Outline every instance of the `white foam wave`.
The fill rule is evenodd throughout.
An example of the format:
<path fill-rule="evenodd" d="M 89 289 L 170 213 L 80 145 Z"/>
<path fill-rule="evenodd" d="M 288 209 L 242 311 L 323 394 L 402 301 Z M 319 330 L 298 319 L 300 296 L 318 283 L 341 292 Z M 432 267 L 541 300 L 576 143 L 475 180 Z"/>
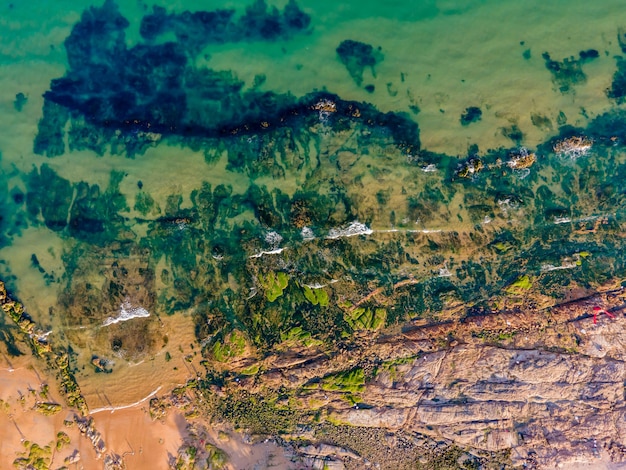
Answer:
<path fill-rule="evenodd" d="M 408 233 L 422 233 L 426 234 L 435 233 L 441 233 L 444 231 L 440 229 L 410 229 L 412 230 L 407 230 Z"/>
<path fill-rule="evenodd" d="M 310 288 L 311 289 L 319 289 L 323 288 L 327 286 L 327 284 L 321 284 L 317 283 L 313 284 L 305 284 L 303 283 L 302 285 Z"/>
<path fill-rule="evenodd" d="M 447 267 L 445 267 L 439 269 L 439 273 L 437 277 L 451 277 L 452 275 L 452 274 Z"/>
<path fill-rule="evenodd" d="M 570 263 L 563 265 L 559 266 L 555 266 L 550 264 L 545 264 L 541 266 L 541 272 L 548 272 L 558 270 L 572 269 L 577 267 L 578 265 L 575 263 Z"/>
<path fill-rule="evenodd" d="M 301 235 L 304 241 L 311 240 L 315 239 L 316 238 L 312 229 L 306 226 L 302 228 Z"/>
<path fill-rule="evenodd" d="M 150 312 L 141 306 L 133 307 L 130 302 L 126 299 L 120 307 L 120 312 L 119 316 L 115 317 L 109 317 L 104 321 L 103 326 L 108 326 L 117 323 L 130 320 L 134 318 L 144 318 L 150 316 Z"/>
<path fill-rule="evenodd" d="M 265 255 L 267 255 L 280 254 L 283 250 L 284 252 L 284 248 L 278 248 L 273 250 L 267 251 L 261 251 L 261 252 L 250 256 L 249 258 L 259 258 Z"/>
<path fill-rule="evenodd" d="M 54 331 L 50 330 L 49 331 L 36 334 L 36 338 L 41 341 L 46 341 L 47 337 Z"/>
<path fill-rule="evenodd" d="M 277 248 L 283 240 L 283 237 L 278 233 L 274 231 L 269 231 L 265 236 L 265 242 L 273 248 Z"/>
<path fill-rule="evenodd" d="M 336 229 L 334 228 L 330 230 L 326 238 L 329 239 L 336 239 L 344 237 L 349 237 L 359 235 L 369 235 L 373 233 L 373 230 L 368 227 L 364 224 L 357 221 L 353 221 L 349 226 L 345 228 Z"/>
<path fill-rule="evenodd" d="M 379 230 L 374 230 L 371 232 L 382 233 L 400 233 L 398 232 L 407 233 L 422 233 L 426 234 L 435 233 L 440 233 L 445 232 L 441 229 L 405 229 L 391 228 L 393 229 Z"/>

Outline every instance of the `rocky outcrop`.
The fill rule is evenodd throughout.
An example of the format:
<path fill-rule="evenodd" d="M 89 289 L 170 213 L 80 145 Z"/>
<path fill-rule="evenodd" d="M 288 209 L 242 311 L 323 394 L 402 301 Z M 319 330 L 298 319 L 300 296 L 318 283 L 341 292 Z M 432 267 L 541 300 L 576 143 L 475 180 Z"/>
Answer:
<path fill-rule="evenodd" d="M 90 441 L 96 453 L 97 458 L 101 458 L 106 451 L 106 445 L 100 432 L 94 427 L 94 421 L 92 417 L 86 418 L 82 418 L 77 415 L 74 415 L 74 419 L 82 435 Z"/>
<path fill-rule="evenodd" d="M 460 446 L 493 451 L 512 449 L 512 460 L 518 464 L 534 462 L 541 468 L 577 461 L 594 461 L 604 449 L 614 462 L 626 461 L 626 403 L 624 399 L 624 385 L 626 378 L 624 335 L 626 324 L 622 315 L 613 320 L 606 317 L 594 324 L 588 316 L 583 315 L 567 325 L 578 338 L 578 348 L 569 350 L 553 348 L 549 350 L 538 343 L 532 349 L 515 347 L 511 340 L 498 344 L 464 342 L 445 349 L 421 354 L 408 362 L 382 367 L 373 380 L 367 383 L 361 397 L 363 402 L 349 409 L 333 410 L 332 419 L 356 426 L 366 426 L 416 432 L 436 438 L 443 438 Z M 522 340 L 548 343 L 563 335 L 552 328 L 543 328 L 537 332 L 527 332 Z M 571 314 L 582 313 L 589 302 L 567 306 Z"/>
<path fill-rule="evenodd" d="M 367 426 L 409 430 L 450 440 L 460 445 L 492 451 L 510 448 L 515 450 L 513 457 L 520 463 L 534 454 L 545 465 L 576 460 L 581 458 L 592 459 L 600 447 L 619 449 L 626 445 L 623 422 L 626 415 L 626 405 L 624 401 L 624 384 L 626 369 L 623 361 L 607 357 L 599 358 L 582 355 L 532 350 L 508 349 L 492 346 L 460 345 L 450 350 L 427 354 L 408 364 L 397 366 L 395 370 L 381 372 L 361 396 L 372 409 L 355 408 L 333 412 L 334 418 L 356 426 Z M 613 459 L 623 461 L 622 452 L 613 452 Z M 611 331 L 614 326 L 607 326 L 604 330 Z"/>
<path fill-rule="evenodd" d="M 298 361 L 281 360 L 282 356 L 265 358 L 264 372 L 251 379 L 242 379 L 237 386 L 258 394 L 267 394 L 270 388 L 289 385 L 302 409 L 314 409 L 337 425 L 384 430 L 389 433 L 422 436 L 484 456 L 510 452 L 511 463 L 529 468 L 549 468 L 570 462 L 594 462 L 601 456 L 616 462 L 626 461 L 626 403 L 623 390 L 626 379 L 625 309 L 623 287 L 613 287 L 606 291 L 546 309 L 473 316 L 460 321 L 451 321 L 438 324 L 405 326 L 404 332 L 363 341 L 360 347 L 328 357 L 311 350 L 309 358 L 302 350 Z M 614 316 L 605 315 L 593 319 L 594 307 L 600 305 Z M 315 435 L 311 441 L 325 438 Z M 340 457 L 347 466 L 350 460 Z"/>

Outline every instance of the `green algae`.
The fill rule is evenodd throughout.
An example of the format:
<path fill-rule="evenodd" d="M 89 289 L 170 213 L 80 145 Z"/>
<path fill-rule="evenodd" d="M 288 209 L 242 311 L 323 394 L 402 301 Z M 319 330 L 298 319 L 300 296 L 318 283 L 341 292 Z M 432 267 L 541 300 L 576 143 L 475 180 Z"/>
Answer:
<path fill-rule="evenodd" d="M 230 333 L 224 340 L 223 342 L 216 341 L 212 348 L 212 353 L 215 360 L 219 362 L 226 362 L 231 359 L 239 356 L 244 352 L 246 345 L 246 340 L 244 335 L 242 332 L 235 330 Z"/>
<path fill-rule="evenodd" d="M 18 458 L 13 461 L 13 466 L 19 470 L 35 469 L 36 470 L 48 470 L 50 465 L 52 454 L 52 449 L 50 445 L 43 446 L 43 447 L 36 443 L 32 443 L 29 441 L 24 441 L 23 443 L 26 450 L 23 454 L 23 456 Z"/>
<path fill-rule="evenodd" d="M 55 446 L 57 451 L 58 451 L 62 450 L 65 446 L 69 445 L 71 441 L 69 436 L 64 432 L 63 431 L 59 431 L 56 436 L 56 442 Z"/>
<path fill-rule="evenodd" d="M 376 308 L 374 309 L 359 307 L 347 313 L 346 320 L 351 327 L 355 330 L 363 329 L 376 330 L 384 326 L 387 315 L 387 311 L 382 308 Z"/>
<path fill-rule="evenodd" d="M 206 451 L 209 453 L 207 460 L 210 468 L 218 470 L 226 467 L 228 461 L 228 457 L 226 453 L 222 450 L 217 447 L 207 443 L 205 446 Z"/>
<path fill-rule="evenodd" d="M 36 411 L 46 416 L 54 415 L 58 413 L 62 410 L 62 405 L 55 403 L 41 402 L 37 402 L 34 407 L 35 411 Z"/>
<path fill-rule="evenodd" d="M 506 288 L 506 293 L 513 295 L 523 295 L 525 292 L 530 290 L 533 284 L 532 279 L 527 275 L 523 275 L 516 279 L 511 285 Z"/>
<path fill-rule="evenodd" d="M 304 284 L 303 288 L 303 292 L 305 297 L 311 304 L 315 305 L 319 305 L 322 307 L 328 306 L 329 298 L 327 292 L 322 288 L 312 288 Z"/>
<path fill-rule="evenodd" d="M 321 386 L 322 390 L 334 391 L 338 391 L 350 394 L 354 394 L 362 392 L 364 390 L 365 378 L 364 370 L 360 368 L 355 368 L 350 370 L 334 374 L 328 375 L 321 379 Z"/>
<path fill-rule="evenodd" d="M 265 295 L 269 302 L 273 302 L 284 293 L 283 292 L 287 287 L 289 283 L 289 278 L 287 274 L 283 272 L 273 273 L 275 272 L 269 272 L 264 276 L 259 273 L 259 282 L 264 289 Z"/>
<path fill-rule="evenodd" d="M 245 376 L 253 376 L 258 374 L 260 370 L 260 365 L 258 364 L 254 364 L 250 366 L 243 369 L 242 369 L 240 373 Z"/>
<path fill-rule="evenodd" d="M 321 340 L 313 338 L 311 333 L 305 330 L 300 326 L 296 326 L 285 333 L 281 333 L 281 343 L 286 346 L 289 346 L 295 344 L 301 344 L 306 347 L 310 347 L 319 346 L 323 344 Z"/>

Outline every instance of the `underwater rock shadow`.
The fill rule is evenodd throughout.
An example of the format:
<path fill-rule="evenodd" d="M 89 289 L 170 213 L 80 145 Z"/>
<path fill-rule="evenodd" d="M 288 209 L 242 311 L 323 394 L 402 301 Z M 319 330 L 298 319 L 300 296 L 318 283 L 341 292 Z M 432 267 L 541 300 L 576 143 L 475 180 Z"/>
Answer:
<path fill-rule="evenodd" d="M 315 92 L 298 99 L 288 93 L 261 92 L 254 88 L 244 91 L 244 84 L 229 72 L 194 67 L 189 63 L 195 47 L 188 44 L 189 38 L 179 31 L 180 41 L 157 44 L 144 43 L 128 48 L 125 41 L 125 30 L 129 25 L 112 0 L 107 0 L 101 8 L 92 7 L 86 11 L 65 42 L 70 67 L 64 77 L 52 80 L 49 91 L 44 92 L 44 109 L 34 147 L 35 153 L 53 156 L 64 153 L 64 128 L 69 119 L 72 124 L 69 134 L 70 149 L 88 148 L 101 155 L 108 145 L 124 149 L 131 156 L 164 137 L 173 136 L 207 138 L 265 132 L 280 127 L 303 127 L 327 117 L 330 125 L 343 125 L 346 118 L 359 119 L 368 127 L 386 127 L 397 144 L 419 149 L 419 134 L 417 125 L 405 114 L 379 112 L 372 105 L 341 100 L 337 95 Z M 167 15 L 159 8 L 152 14 L 162 19 L 146 35 L 151 38 L 170 28 L 176 29 L 187 22 L 197 22 L 196 14 Z M 282 18 L 274 9 L 268 14 L 290 25 L 290 33 L 310 23 L 304 18 L 296 19 L 296 4 L 290 1 Z M 250 36 L 250 30 L 240 37 L 224 25 L 224 33 L 217 39 L 211 36 L 206 41 L 221 42 L 248 39 L 268 39 L 264 36 Z M 230 20 L 231 14 L 213 12 L 204 19 L 210 23 Z M 254 5 L 261 16 L 266 14 L 264 1 L 257 1 Z M 250 7 L 239 21 L 250 21 Z M 327 101 L 332 109 L 323 109 Z"/>

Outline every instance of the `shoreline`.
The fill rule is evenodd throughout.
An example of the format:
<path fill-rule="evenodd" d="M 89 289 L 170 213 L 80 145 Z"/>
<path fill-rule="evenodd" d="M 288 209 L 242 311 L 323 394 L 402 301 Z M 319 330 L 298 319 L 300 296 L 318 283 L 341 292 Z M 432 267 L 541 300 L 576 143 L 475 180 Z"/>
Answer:
<path fill-rule="evenodd" d="M 133 403 L 126 405 L 103 407 L 90 410 L 90 416 L 104 411 L 109 411 L 113 413 L 119 410 L 133 408 L 141 404 L 150 399 L 158 393 L 158 392 L 164 387 L 160 386 L 145 397 Z"/>

